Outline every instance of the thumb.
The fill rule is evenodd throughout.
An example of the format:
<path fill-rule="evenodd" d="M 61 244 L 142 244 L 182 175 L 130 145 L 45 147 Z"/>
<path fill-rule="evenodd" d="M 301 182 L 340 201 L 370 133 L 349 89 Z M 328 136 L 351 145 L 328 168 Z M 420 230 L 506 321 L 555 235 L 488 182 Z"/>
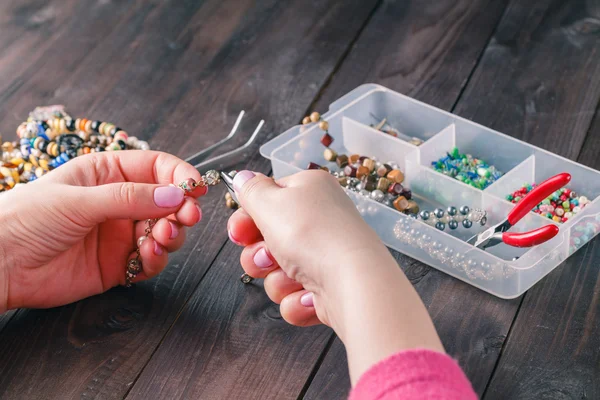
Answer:
<path fill-rule="evenodd" d="M 110 219 L 129 219 L 140 220 L 165 217 L 177 211 L 185 199 L 183 190 L 175 186 L 171 186 L 125 182 L 121 182 L 89 187 L 79 187 L 77 197 L 86 204 L 86 212 L 91 220 L 97 223 Z"/>
<path fill-rule="evenodd" d="M 255 221 L 260 218 L 261 214 L 265 208 L 265 201 L 272 193 L 280 188 L 272 179 L 262 174 L 256 174 L 250 171 L 240 171 L 235 176 L 233 180 L 234 189 L 241 206 Z"/>

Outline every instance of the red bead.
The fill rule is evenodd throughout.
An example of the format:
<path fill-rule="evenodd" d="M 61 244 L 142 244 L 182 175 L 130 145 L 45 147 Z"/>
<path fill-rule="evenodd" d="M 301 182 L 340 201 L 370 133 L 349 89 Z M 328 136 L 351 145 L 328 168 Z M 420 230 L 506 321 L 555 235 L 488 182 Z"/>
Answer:
<path fill-rule="evenodd" d="M 313 162 L 310 162 L 307 168 L 307 169 L 311 170 L 320 169 L 321 167 L 321 166 Z"/>
<path fill-rule="evenodd" d="M 563 195 L 560 196 L 560 200 L 562 201 L 566 201 L 567 200 L 567 196 L 563 194 Z"/>
<path fill-rule="evenodd" d="M 344 169 L 344 172 L 346 176 L 352 177 L 356 177 L 357 170 L 355 167 L 351 165 L 347 165 Z"/>
<path fill-rule="evenodd" d="M 575 206 L 573 203 L 570 203 L 570 209 L 572 210 Z"/>
<path fill-rule="evenodd" d="M 564 223 L 568 221 L 568 218 L 564 217 L 563 216 L 562 221 Z"/>
<path fill-rule="evenodd" d="M 399 183 L 395 183 L 389 186 L 391 187 L 388 188 L 388 192 L 392 194 L 396 194 L 398 195 L 402 193 L 404 189 L 402 185 Z"/>
<path fill-rule="evenodd" d="M 332 136 L 327 133 L 325 133 L 321 139 L 321 143 L 326 147 L 329 147 L 332 143 L 334 140 Z"/>

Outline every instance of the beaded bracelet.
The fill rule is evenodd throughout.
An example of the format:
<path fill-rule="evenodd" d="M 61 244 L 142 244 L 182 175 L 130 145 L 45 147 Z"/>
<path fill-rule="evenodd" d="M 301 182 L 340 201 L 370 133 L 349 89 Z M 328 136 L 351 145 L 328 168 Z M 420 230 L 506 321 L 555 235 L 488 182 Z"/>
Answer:
<path fill-rule="evenodd" d="M 146 141 L 142 141 L 133 136 L 129 136 L 124 130 L 111 123 L 81 118 L 74 119 L 65 110 L 63 106 L 57 106 L 38 107 L 31 112 L 27 120 L 19 125 L 16 131 L 19 142 L 4 142 L 0 148 L 0 192 L 9 190 L 21 184 L 31 182 L 35 180 L 72 159 L 82 155 L 96 152 L 132 149 L 149 150 L 150 146 Z"/>
<path fill-rule="evenodd" d="M 155 219 L 146 220 L 145 234 L 137 239 L 136 256 L 128 261 L 125 270 L 125 286 L 130 287 L 133 281 L 138 274 L 143 271 L 143 265 L 141 259 L 141 246 L 143 245 L 144 241 L 151 237 L 152 229 L 158 220 Z M 203 175 L 199 181 L 189 178 L 181 182 L 177 185 L 184 193 L 184 195 L 190 195 L 197 187 L 215 186 L 221 182 L 219 171 L 209 170 Z"/>

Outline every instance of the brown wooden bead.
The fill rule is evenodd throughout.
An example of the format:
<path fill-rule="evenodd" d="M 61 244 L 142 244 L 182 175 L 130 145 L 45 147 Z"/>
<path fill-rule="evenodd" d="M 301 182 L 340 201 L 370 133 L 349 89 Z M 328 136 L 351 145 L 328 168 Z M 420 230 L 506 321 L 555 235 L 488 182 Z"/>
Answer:
<path fill-rule="evenodd" d="M 379 179 L 377 183 L 377 189 L 383 191 L 384 193 L 387 192 L 388 189 L 391 183 L 392 182 L 388 179 L 383 177 Z"/>
<path fill-rule="evenodd" d="M 387 178 L 394 182 L 398 183 L 402 183 L 404 180 L 404 174 L 399 170 L 394 169 L 387 174 Z"/>
<path fill-rule="evenodd" d="M 306 125 L 311 123 L 311 120 L 309 116 L 305 117 L 302 121 L 303 124 Z"/>
<path fill-rule="evenodd" d="M 360 179 L 365 176 L 369 174 L 369 171 L 367 167 L 363 166 L 360 166 L 357 168 L 356 177 Z"/>
<path fill-rule="evenodd" d="M 315 123 L 319 121 L 321 117 L 319 113 L 317 112 L 312 112 L 310 116 L 310 120 Z"/>
<path fill-rule="evenodd" d="M 336 159 L 336 162 L 339 168 L 345 168 L 348 164 L 348 156 L 341 154 L 343 155 L 338 155 Z"/>
<path fill-rule="evenodd" d="M 338 181 L 341 186 L 346 187 L 348 183 L 347 177 L 343 176 L 345 177 L 342 177 L 338 178 Z"/>
<path fill-rule="evenodd" d="M 325 133 L 321 139 L 321 143 L 326 147 L 331 147 L 329 146 L 333 143 L 334 139 L 332 136 L 327 133 Z"/>
<path fill-rule="evenodd" d="M 397 210 L 402 211 L 406 210 L 409 206 L 409 203 L 407 199 L 406 201 L 406 198 L 402 196 L 399 196 L 393 203 L 394 206 Z"/>
<path fill-rule="evenodd" d="M 323 166 L 319 169 L 326 171 L 326 172 L 330 172 L 329 168 L 325 166 Z"/>
<path fill-rule="evenodd" d="M 354 154 L 349 157 L 349 161 L 352 165 L 353 164 L 357 163 L 360 157 L 360 155 L 356 154 Z"/>
<path fill-rule="evenodd" d="M 362 165 L 368 168 L 370 173 L 371 172 L 375 169 L 375 166 L 376 164 L 374 160 L 367 158 L 363 160 Z"/>
<path fill-rule="evenodd" d="M 373 182 L 365 181 L 367 182 L 363 182 L 363 186 L 365 190 L 370 191 L 372 191 L 376 189 L 376 184 L 377 183 Z"/>
<path fill-rule="evenodd" d="M 324 157 L 326 160 L 331 162 L 336 161 L 337 157 L 337 153 L 333 150 L 329 148 L 326 148 L 324 152 Z"/>
<path fill-rule="evenodd" d="M 406 211 L 412 214 L 416 214 L 419 212 L 419 208 L 418 204 L 414 201 L 412 200 L 408 200 L 408 205 Z M 400 196 L 403 197 L 405 196 Z"/>
<path fill-rule="evenodd" d="M 377 170 L 377 175 L 381 177 L 386 177 L 387 175 L 392 169 L 389 165 L 385 164 L 382 164 Z"/>

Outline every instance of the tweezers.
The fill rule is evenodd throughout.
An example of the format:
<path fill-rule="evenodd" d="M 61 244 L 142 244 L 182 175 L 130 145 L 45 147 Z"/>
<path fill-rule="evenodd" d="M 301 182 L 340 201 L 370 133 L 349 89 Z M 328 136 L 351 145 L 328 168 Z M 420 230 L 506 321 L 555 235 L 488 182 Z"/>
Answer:
<path fill-rule="evenodd" d="M 191 164 L 197 169 L 203 173 L 209 170 L 214 170 L 219 171 L 222 181 L 226 186 L 234 201 L 238 202 L 233 187 L 233 179 L 227 173 L 223 172 L 224 168 L 238 164 L 247 159 L 250 154 L 249 149 L 254 143 L 257 136 L 264 124 L 264 120 L 261 120 L 251 136 L 243 145 L 223 154 L 209 158 L 207 158 L 210 153 L 222 146 L 228 143 L 235 137 L 242 119 L 245 113 L 242 109 L 230 133 L 223 139 L 216 143 L 187 158 L 185 161 Z"/>

